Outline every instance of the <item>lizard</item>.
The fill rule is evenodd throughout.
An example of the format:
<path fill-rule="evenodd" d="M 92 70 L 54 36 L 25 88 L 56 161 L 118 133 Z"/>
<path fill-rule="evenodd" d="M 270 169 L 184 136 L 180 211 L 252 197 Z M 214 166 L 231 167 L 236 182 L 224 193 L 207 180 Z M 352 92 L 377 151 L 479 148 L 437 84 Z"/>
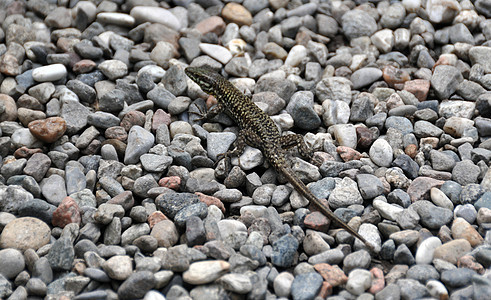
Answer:
<path fill-rule="evenodd" d="M 246 144 L 261 150 L 268 161 L 278 173 L 282 174 L 287 181 L 293 186 L 295 190 L 320 209 L 323 214 L 338 224 L 352 235 L 360 240 L 372 250 L 372 245 L 362 236 L 337 216 L 314 195 L 309 189 L 298 177 L 290 166 L 287 160 L 286 150 L 296 146 L 303 157 L 312 158 L 313 150 L 306 145 L 301 135 L 295 134 L 281 135 L 274 121 L 253 102 L 251 97 L 246 96 L 229 81 L 215 71 L 206 67 L 187 67 L 185 71 L 186 75 L 200 87 L 202 91 L 216 98 L 218 104 L 201 117 L 208 120 L 221 112 L 226 112 L 238 125 L 240 130 L 237 139 L 234 144 L 235 149 L 225 152 L 218 156 L 218 160 L 242 154 Z"/>

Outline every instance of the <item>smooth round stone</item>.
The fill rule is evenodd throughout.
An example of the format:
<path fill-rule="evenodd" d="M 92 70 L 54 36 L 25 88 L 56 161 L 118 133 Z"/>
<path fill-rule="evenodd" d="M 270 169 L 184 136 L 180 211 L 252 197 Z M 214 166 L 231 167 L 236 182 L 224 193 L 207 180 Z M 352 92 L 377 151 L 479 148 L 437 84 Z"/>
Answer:
<path fill-rule="evenodd" d="M 21 252 L 15 249 L 6 249 L 0 250 L 0 274 L 4 276 L 8 279 L 12 279 L 16 277 L 20 272 L 24 270 L 25 265 L 25 261 L 23 256 Z"/>
<path fill-rule="evenodd" d="M 110 12 L 102 12 L 97 14 L 97 22 L 122 26 L 127 27 L 131 27 L 133 26 L 135 22 L 135 18 L 133 16 L 126 14 L 122 13 Z M 153 7 L 154 9 L 157 7 Z"/>
<path fill-rule="evenodd" d="M 2 109 L 0 115 L 0 122 L 7 121 L 15 121 L 17 118 L 17 106 L 14 99 L 11 97 L 5 94 L 0 94 L 0 106 Z"/>
<path fill-rule="evenodd" d="M 291 288 L 294 278 L 293 274 L 289 272 L 282 272 L 275 277 L 273 284 L 275 295 L 279 297 L 288 297 L 290 294 Z"/>
<path fill-rule="evenodd" d="M 160 7 L 148 6 L 136 6 L 130 11 L 130 15 L 139 23 L 144 23 L 146 22 L 163 24 L 171 28 L 176 31 L 180 29 L 181 23 L 177 17 L 172 13 L 168 10 Z"/>
<path fill-rule="evenodd" d="M 203 53 L 204 53 L 215 59 L 221 63 L 225 65 L 226 64 L 232 59 L 232 55 L 228 49 L 222 46 L 218 45 L 211 44 L 205 43 L 200 43 L 199 47 Z"/>
<path fill-rule="evenodd" d="M 65 133 L 66 129 L 66 123 L 64 119 L 59 117 L 52 117 L 42 120 L 36 120 L 29 123 L 28 127 L 32 135 L 38 139 L 44 142 L 48 143 L 52 143 L 60 138 Z"/>
<path fill-rule="evenodd" d="M 329 196 L 329 203 L 331 208 L 335 209 L 343 207 L 347 207 L 354 204 L 363 204 L 363 199 L 358 189 L 356 182 L 349 177 L 345 177 L 342 181 L 336 184 L 336 186 Z"/>
<path fill-rule="evenodd" d="M 369 151 L 370 158 L 373 162 L 379 166 L 386 167 L 390 167 L 393 159 L 393 155 L 392 148 L 388 142 L 386 140 L 379 138 L 372 145 Z"/>
<path fill-rule="evenodd" d="M 0 236 L 0 247 L 5 248 L 14 248 L 20 250 L 25 250 L 31 248 L 36 250 L 49 243 L 51 234 L 51 231 L 48 225 L 39 219 L 30 217 L 22 217 L 24 218 L 19 218 L 8 223 L 3 230 Z"/>
<path fill-rule="evenodd" d="M 435 249 L 442 245 L 442 243 L 440 239 L 436 237 L 429 237 L 422 242 L 417 249 L 415 259 L 417 264 L 429 264 L 432 262 Z"/>
<path fill-rule="evenodd" d="M 430 192 L 430 196 L 433 203 L 438 206 L 452 210 L 454 209 L 454 206 L 452 202 L 440 189 L 436 188 L 431 188 Z"/>
<path fill-rule="evenodd" d="M 243 6 L 237 3 L 232 2 L 227 4 L 222 10 L 222 15 L 225 20 L 231 23 L 235 23 L 239 25 L 239 26 L 244 25 L 248 25 L 249 27 L 252 23 L 253 19 L 251 13 Z"/>
<path fill-rule="evenodd" d="M 295 67 L 299 65 L 305 58 L 307 55 L 307 49 L 305 46 L 301 45 L 295 45 L 289 52 L 284 64 L 287 66 Z"/>
<path fill-rule="evenodd" d="M 452 231 L 452 236 L 456 239 L 462 238 L 466 240 L 470 243 L 473 248 L 483 243 L 483 239 L 476 229 L 463 218 L 457 218 L 453 221 L 451 229 Z"/>
<path fill-rule="evenodd" d="M 436 298 L 443 299 L 447 299 L 448 297 L 448 292 L 444 284 L 439 281 L 435 280 L 430 280 L 426 283 L 426 287 L 431 296 Z"/>
<path fill-rule="evenodd" d="M 167 220 L 163 220 L 154 225 L 150 234 L 150 235 L 156 239 L 159 247 L 171 247 L 173 246 L 178 242 L 179 234 L 175 225 L 173 221 Z"/>
<path fill-rule="evenodd" d="M 463 239 L 455 239 L 444 244 L 438 247 L 434 251 L 434 259 L 441 259 L 450 263 L 456 265 L 459 258 L 469 253 L 472 249 L 471 245 L 467 240 Z"/>
<path fill-rule="evenodd" d="M 476 207 L 475 206 L 469 203 L 467 204 L 455 206 L 454 215 L 456 217 L 460 217 L 466 220 L 468 223 L 473 224 L 476 220 L 477 216 L 477 212 Z"/>
<path fill-rule="evenodd" d="M 220 277 L 221 275 L 229 270 L 230 266 L 228 262 L 221 260 L 214 260 L 208 261 L 195 262 L 190 265 L 187 271 L 184 272 L 182 277 L 184 282 L 195 285 L 199 285 L 209 283 L 214 281 Z"/>
<path fill-rule="evenodd" d="M 176 136 L 178 134 L 187 134 L 192 135 L 193 133 L 192 127 L 191 126 L 188 122 L 182 121 L 174 121 L 176 122 L 172 122 L 169 127 L 170 134 L 172 138 Z"/>
<path fill-rule="evenodd" d="M 102 266 L 107 275 L 111 278 L 117 280 L 126 280 L 132 274 L 133 270 L 132 260 L 129 256 L 123 255 L 118 255 L 110 258 L 105 262 L 104 262 Z"/>
<path fill-rule="evenodd" d="M 380 69 L 371 67 L 367 67 L 355 71 L 351 76 L 351 80 L 353 83 L 353 87 L 354 89 L 358 89 L 371 84 L 376 81 L 382 77 L 383 73 Z"/>
<path fill-rule="evenodd" d="M 67 75 L 67 71 L 66 67 L 62 64 L 53 64 L 51 65 L 45 66 L 37 68 L 33 70 L 32 75 L 33 79 L 38 82 L 48 82 L 55 81 L 59 80 L 63 78 Z"/>

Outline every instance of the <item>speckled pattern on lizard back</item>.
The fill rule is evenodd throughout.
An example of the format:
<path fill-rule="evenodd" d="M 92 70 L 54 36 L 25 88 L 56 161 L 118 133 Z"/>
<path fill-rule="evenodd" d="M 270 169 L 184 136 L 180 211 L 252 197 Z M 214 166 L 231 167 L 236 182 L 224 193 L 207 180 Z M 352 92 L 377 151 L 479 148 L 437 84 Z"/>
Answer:
<path fill-rule="evenodd" d="M 311 192 L 300 179 L 296 176 L 286 160 L 286 149 L 297 146 L 301 155 L 310 159 L 313 151 L 304 144 L 302 136 L 294 134 L 282 136 L 273 120 L 265 113 L 248 97 L 241 92 L 231 83 L 213 70 L 206 68 L 188 67 L 185 71 L 188 77 L 198 84 L 204 92 L 213 96 L 217 99 L 218 105 L 206 114 L 205 118 L 209 118 L 223 111 L 227 111 L 238 125 L 240 129 L 239 135 L 235 145 L 235 149 L 224 154 L 223 156 L 228 156 L 239 155 L 243 152 L 245 144 L 258 148 L 263 151 L 265 156 L 273 167 L 287 179 L 294 187 L 299 192 L 311 202 L 315 203 L 327 217 L 335 221 L 346 230 L 370 247 L 372 246 L 353 229 L 335 215 L 318 199 Z"/>

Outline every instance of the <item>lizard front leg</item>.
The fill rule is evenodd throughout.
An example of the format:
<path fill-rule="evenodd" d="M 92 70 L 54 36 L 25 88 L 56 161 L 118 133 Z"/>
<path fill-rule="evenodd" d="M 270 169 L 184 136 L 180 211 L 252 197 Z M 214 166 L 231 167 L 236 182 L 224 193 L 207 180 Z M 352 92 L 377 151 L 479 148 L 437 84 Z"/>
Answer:
<path fill-rule="evenodd" d="M 207 112 L 203 111 L 202 107 L 198 105 L 195 104 L 194 107 L 199 111 L 194 111 L 189 110 L 190 115 L 191 114 L 195 114 L 199 117 L 194 120 L 197 121 L 207 120 L 211 119 L 220 113 L 224 111 L 225 111 L 225 107 L 219 102 Z"/>
<path fill-rule="evenodd" d="M 240 130 L 237 139 L 234 143 L 234 149 L 218 155 L 217 158 L 217 162 L 224 158 L 230 158 L 236 156 L 240 156 L 244 151 L 246 145 L 254 147 L 258 147 L 260 144 L 260 139 L 258 135 L 254 132 L 250 130 Z"/>

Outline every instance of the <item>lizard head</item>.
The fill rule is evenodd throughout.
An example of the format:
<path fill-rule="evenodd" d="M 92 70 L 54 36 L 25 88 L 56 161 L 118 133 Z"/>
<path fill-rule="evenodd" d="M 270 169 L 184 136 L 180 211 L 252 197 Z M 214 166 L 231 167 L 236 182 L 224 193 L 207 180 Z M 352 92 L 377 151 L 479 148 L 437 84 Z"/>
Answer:
<path fill-rule="evenodd" d="M 213 70 L 209 68 L 203 67 L 187 67 L 185 70 L 186 75 L 191 79 L 198 84 L 203 91 L 208 94 L 213 95 L 215 94 L 217 87 L 221 87 L 221 82 L 225 80 L 224 78 Z"/>

